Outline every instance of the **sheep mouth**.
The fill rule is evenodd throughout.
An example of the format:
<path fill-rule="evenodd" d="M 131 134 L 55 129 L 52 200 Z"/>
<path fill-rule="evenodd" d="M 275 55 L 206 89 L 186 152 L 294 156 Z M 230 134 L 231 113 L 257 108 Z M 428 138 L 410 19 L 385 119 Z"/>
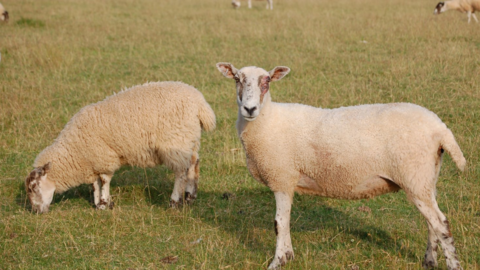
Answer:
<path fill-rule="evenodd" d="M 253 121 L 257 118 L 255 117 L 244 117 L 245 120 L 249 121 Z"/>

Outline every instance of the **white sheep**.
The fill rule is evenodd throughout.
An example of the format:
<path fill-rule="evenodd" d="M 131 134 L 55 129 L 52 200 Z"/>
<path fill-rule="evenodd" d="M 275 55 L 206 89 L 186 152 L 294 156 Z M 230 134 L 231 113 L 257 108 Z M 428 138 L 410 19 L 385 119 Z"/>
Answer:
<path fill-rule="evenodd" d="M 272 103 L 268 83 L 279 80 L 291 71 L 288 67 L 277 67 L 268 72 L 259 67 L 245 67 L 239 70 L 229 63 L 218 63 L 217 67 L 224 76 L 236 81 L 238 112 L 236 128 L 246 154 L 247 167 L 253 177 L 270 188 L 274 192 L 276 203 L 275 230 L 277 234 L 276 253 L 268 269 L 278 268 L 294 257 L 289 228 L 291 207 L 294 192 L 344 199 L 363 199 L 403 189 L 408 197 L 426 218 L 429 230 L 427 249 L 423 267 L 433 267 L 437 265 L 436 256 L 438 243 L 442 244 L 449 269 L 461 269 L 447 220 L 438 207 L 436 200 L 436 186 L 444 149 L 463 172 L 466 161 L 452 133 L 436 115 L 427 109 L 413 104 L 403 103 L 364 105 L 331 109 L 323 109 L 300 104 Z"/>
<path fill-rule="evenodd" d="M 86 106 L 73 116 L 52 145 L 43 150 L 34 161 L 34 169 L 25 180 L 26 191 L 33 210 L 40 213 L 48 211 L 54 192 L 61 193 L 72 187 L 82 184 L 93 184 L 97 208 L 103 209 L 110 205 L 109 184 L 114 173 L 123 165 L 151 167 L 162 163 L 175 172 L 175 182 L 171 200 L 173 206 L 181 203 L 184 197 L 189 201 L 196 198 L 199 167 L 198 153 L 200 146 L 201 128 L 208 132 L 215 128 L 215 114 L 200 92 L 193 87 L 180 82 L 152 82 L 130 88 L 111 96 L 100 102 Z"/>
<path fill-rule="evenodd" d="M 1 3 L 0 4 L 0 21 L 8 22 L 9 18 L 9 14 L 7 10 L 5 9 Z"/>
<path fill-rule="evenodd" d="M 240 1 L 238 0 L 232 0 L 232 6 L 235 8 L 239 8 L 241 5 Z M 273 0 L 267 0 L 267 3 L 266 8 L 272 10 L 273 10 Z M 252 4 L 251 1 L 253 0 L 248 0 L 248 7 L 251 8 L 252 8 Z M 264 1 L 262 0 L 256 0 L 259 1 Z"/>
<path fill-rule="evenodd" d="M 456 10 L 463 13 L 467 13 L 468 19 L 468 23 L 470 23 L 471 17 L 473 14 L 473 17 L 478 24 L 478 20 L 474 12 L 476 11 L 480 11 L 480 0 L 449 0 L 451 1 L 439 2 L 435 8 L 434 13 L 435 14 L 439 14 L 444 12 L 448 10 Z"/>

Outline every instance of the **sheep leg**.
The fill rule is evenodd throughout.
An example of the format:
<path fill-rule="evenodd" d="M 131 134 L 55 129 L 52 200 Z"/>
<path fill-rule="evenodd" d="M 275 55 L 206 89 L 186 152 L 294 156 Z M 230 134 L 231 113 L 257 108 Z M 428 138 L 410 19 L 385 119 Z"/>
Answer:
<path fill-rule="evenodd" d="M 417 198 L 413 200 L 415 204 L 424 217 L 426 218 L 429 225 L 429 239 L 425 260 L 422 265 L 425 267 L 431 267 L 430 265 L 435 263 L 428 260 L 433 257 L 436 245 L 435 244 L 435 238 L 439 241 L 442 246 L 446 260 L 448 270 L 457 270 L 462 269 L 458 260 L 454 245 L 454 241 L 450 230 L 448 221 L 438 207 L 438 205 L 432 193 L 431 198 L 422 198 L 424 199 Z M 430 237 L 433 233 L 436 237 Z M 431 246 L 432 251 L 428 251 Z"/>
<path fill-rule="evenodd" d="M 175 171 L 175 179 L 174 188 L 171 196 L 170 205 L 173 209 L 174 208 L 182 204 L 183 204 L 184 197 L 184 193 L 186 188 L 187 182 L 187 174 L 188 170 L 182 169 L 184 170 L 179 170 Z"/>
<path fill-rule="evenodd" d="M 96 205 L 97 209 L 104 210 L 108 207 L 113 209 L 113 202 L 111 202 L 110 194 L 109 189 L 112 176 L 104 174 L 100 174 L 100 182 L 101 186 L 100 191 L 100 202 Z"/>
<path fill-rule="evenodd" d="M 197 195 L 198 182 L 199 178 L 199 161 L 198 154 L 194 153 L 192 156 L 191 162 L 191 166 L 189 168 L 187 172 L 187 182 L 185 190 L 185 201 L 188 203 L 192 202 L 196 199 Z"/>
<path fill-rule="evenodd" d="M 468 19 L 468 23 L 470 23 L 471 19 L 472 12 L 470 11 L 467 12 Z"/>
<path fill-rule="evenodd" d="M 248 8 L 252 9 L 250 8 L 252 8 L 251 0 L 248 0 Z"/>
<path fill-rule="evenodd" d="M 437 253 L 439 240 L 435 233 L 433 227 L 429 224 L 431 223 L 427 222 L 428 228 L 428 238 L 427 249 L 425 255 L 424 260 L 422 263 L 423 268 L 426 269 L 434 268 L 438 266 L 437 259 Z"/>
<path fill-rule="evenodd" d="M 92 185 L 94 193 L 94 202 L 95 206 L 98 206 L 100 201 L 100 188 L 101 184 L 100 183 L 100 179 L 97 179 Z"/>
<path fill-rule="evenodd" d="M 479 22 L 475 14 L 476 13 L 472 13 L 472 15 L 476 22 L 477 24 Z"/>
<path fill-rule="evenodd" d="M 277 238 L 276 245 L 276 250 L 275 255 L 273 260 L 269 265 L 268 269 L 276 269 L 286 264 L 287 260 L 294 259 L 294 254 L 291 241 L 290 230 L 290 218 L 292 201 L 293 193 L 281 192 L 275 192 L 276 206 L 275 226 L 275 230 Z"/>

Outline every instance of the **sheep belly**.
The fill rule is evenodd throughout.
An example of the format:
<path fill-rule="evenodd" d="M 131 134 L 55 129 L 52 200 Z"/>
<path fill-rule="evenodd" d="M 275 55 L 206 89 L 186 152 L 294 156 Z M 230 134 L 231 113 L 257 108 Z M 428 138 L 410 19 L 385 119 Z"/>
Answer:
<path fill-rule="evenodd" d="M 379 176 L 368 177 L 362 181 L 350 181 L 352 182 L 336 181 L 332 182 L 332 179 L 313 179 L 302 173 L 295 189 L 296 192 L 300 194 L 308 194 L 334 198 L 347 199 L 364 199 L 387 193 L 399 191 L 400 187 L 386 178 Z"/>

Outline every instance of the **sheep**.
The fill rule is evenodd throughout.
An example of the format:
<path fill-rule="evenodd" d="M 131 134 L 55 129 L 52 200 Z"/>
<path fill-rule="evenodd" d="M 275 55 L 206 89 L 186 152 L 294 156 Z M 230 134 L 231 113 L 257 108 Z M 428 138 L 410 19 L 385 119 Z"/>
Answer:
<path fill-rule="evenodd" d="M 235 8 L 239 8 L 241 5 L 240 1 L 238 0 L 232 0 L 232 6 Z M 267 9 L 273 10 L 273 0 L 267 0 L 266 10 Z M 251 1 L 253 0 L 248 0 L 248 8 L 252 8 L 252 6 Z M 257 0 L 260 1 L 262 0 Z"/>
<path fill-rule="evenodd" d="M 476 11 L 480 11 L 480 0 L 449 0 L 451 1 L 439 2 L 436 6 L 434 12 L 434 14 L 439 14 L 444 12 L 448 10 L 457 10 L 463 13 L 467 13 L 468 19 L 468 23 L 470 23 L 472 14 L 476 22 L 477 23 L 478 23 L 478 19 L 474 13 Z"/>
<path fill-rule="evenodd" d="M 238 115 L 236 123 L 237 133 L 246 154 L 246 165 L 253 178 L 270 188 L 274 193 L 276 201 L 275 230 L 277 237 L 275 256 L 268 269 L 278 268 L 294 257 L 289 227 L 292 200 L 294 192 L 344 199 L 359 199 L 368 198 L 402 189 L 427 220 L 429 232 L 427 250 L 423 264 L 425 268 L 437 266 L 436 254 L 438 243 L 442 244 L 449 269 L 461 269 L 456 253 L 447 219 L 440 210 L 435 199 L 437 182 L 444 149 L 448 152 L 460 170 L 464 170 L 466 161 L 452 133 L 434 113 L 420 106 L 408 103 L 377 104 L 325 109 L 300 104 L 278 103 L 272 102 L 269 90 L 270 83 L 281 79 L 291 71 L 288 67 L 279 66 L 268 72 L 261 68 L 250 66 L 239 70 L 229 63 L 219 62 L 216 66 L 225 77 L 236 80 Z"/>
<path fill-rule="evenodd" d="M 35 212 L 42 213 L 47 212 L 54 193 L 61 193 L 72 187 L 82 184 L 94 184 L 94 203 L 98 209 L 104 209 L 108 206 L 112 206 L 109 191 L 109 185 L 114 172 L 124 165 L 148 167 L 164 164 L 175 173 L 175 182 L 170 204 L 174 207 L 182 203 L 184 199 L 189 202 L 196 198 L 199 169 L 199 154 L 201 130 L 212 131 L 216 126 L 215 114 L 200 92 L 193 87 L 180 82 L 153 82 L 129 88 L 102 101 L 85 107 L 75 114 L 52 144 L 43 150 L 36 158 L 33 164 L 34 168 L 25 180 L 27 195 Z"/>
<path fill-rule="evenodd" d="M 8 22 L 9 18 L 9 14 L 7 10 L 5 9 L 1 3 L 0 4 L 0 21 Z"/>

